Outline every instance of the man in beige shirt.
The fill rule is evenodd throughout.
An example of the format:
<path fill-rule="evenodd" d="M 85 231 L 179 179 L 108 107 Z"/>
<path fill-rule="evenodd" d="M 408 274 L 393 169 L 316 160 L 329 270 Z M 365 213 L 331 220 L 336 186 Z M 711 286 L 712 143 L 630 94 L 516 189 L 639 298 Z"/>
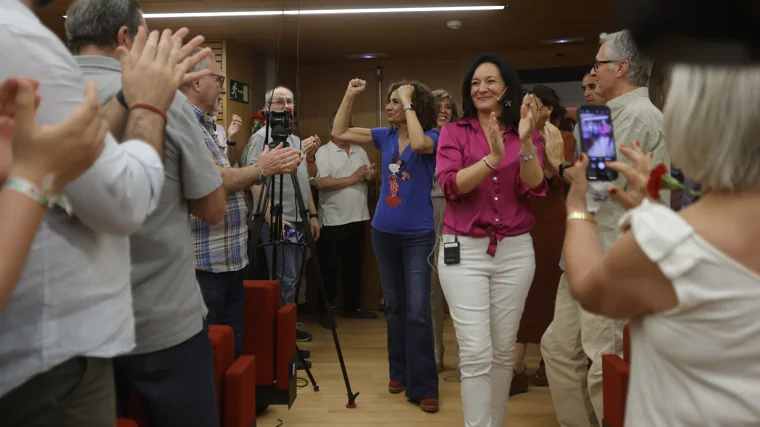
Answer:
<path fill-rule="evenodd" d="M 622 333 L 625 322 L 591 314 L 583 310 L 570 294 L 567 277 L 564 273 L 560 280 L 556 301 L 554 319 L 542 338 L 541 347 L 557 418 L 562 427 L 594 427 L 602 425 L 603 409 L 601 355 L 622 353 Z M 653 64 L 639 53 L 628 31 L 600 35 L 601 46 L 593 66 L 597 74 L 599 95 L 608 100 L 607 105 L 611 111 L 616 146 L 640 141 L 643 152 L 653 152 L 653 165 L 670 162 L 664 143 L 662 113 L 650 102 L 647 86 Z M 611 199 L 600 203 L 596 218 L 603 247 L 606 252 L 620 235 L 618 223 L 625 209 Z M 625 189 L 628 185 L 621 174 L 612 184 Z M 628 161 L 618 150 L 618 161 Z M 669 194 L 663 194 L 663 200 L 670 200 Z M 592 363 L 589 369 L 587 364 L 589 358 Z"/>

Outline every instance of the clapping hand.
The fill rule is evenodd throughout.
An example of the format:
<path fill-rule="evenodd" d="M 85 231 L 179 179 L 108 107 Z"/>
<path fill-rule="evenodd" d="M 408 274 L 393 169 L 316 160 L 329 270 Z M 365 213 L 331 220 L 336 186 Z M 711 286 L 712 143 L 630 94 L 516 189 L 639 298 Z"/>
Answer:
<path fill-rule="evenodd" d="M 3 161 L 11 162 L 11 168 L 9 172 L 0 169 L 0 176 L 4 172 L 30 181 L 42 188 L 47 193 L 54 194 L 86 171 L 102 152 L 107 127 L 107 123 L 100 114 L 100 105 L 95 84 L 91 82 L 86 89 L 84 100 L 71 116 L 56 126 L 40 126 L 35 119 L 39 98 L 35 92 L 37 84 L 30 80 L 9 79 L 0 88 L 0 146 L 4 152 L 12 145 L 12 162 L 9 153 L 2 154 Z"/>
<path fill-rule="evenodd" d="M 504 141 L 503 136 L 496 113 L 492 112 L 490 116 L 487 129 L 485 129 L 486 137 L 492 153 L 489 155 L 488 164 L 493 167 L 497 167 L 505 155 Z"/>
<path fill-rule="evenodd" d="M 374 177 L 377 171 L 376 170 L 376 164 L 372 163 L 369 167 L 368 166 L 364 174 L 363 179 L 368 181 L 374 179 Z"/>
<path fill-rule="evenodd" d="M 536 124 L 538 115 L 536 102 L 533 94 L 527 94 L 524 98 L 520 109 L 521 117 L 519 124 L 519 135 L 522 142 L 532 142 L 532 136 L 533 132 L 536 128 Z"/>
<path fill-rule="evenodd" d="M 364 165 L 362 165 L 357 168 L 357 170 L 353 173 L 352 178 L 354 179 L 350 182 L 355 183 L 361 181 L 364 177 L 368 170 L 368 166 Z"/>
<path fill-rule="evenodd" d="M 321 144 L 321 141 L 319 137 L 315 135 L 308 138 L 303 141 L 302 146 L 303 153 L 306 158 L 309 158 L 315 155 L 316 152 Z"/>
<path fill-rule="evenodd" d="M 204 40 L 202 36 L 196 37 L 183 46 L 182 41 L 189 31 L 184 27 L 174 34 L 169 30 L 165 30 L 159 35 L 159 31 L 153 31 L 148 37 L 145 28 L 140 26 L 130 51 L 120 46 L 117 51 L 121 54 L 122 74 L 122 82 L 125 99 L 129 105 L 140 104 L 148 104 L 166 111 L 170 105 L 179 86 L 196 80 L 210 74 L 210 70 L 206 69 L 192 73 L 187 72 L 211 54 L 211 50 L 207 48 L 195 55 L 189 56 L 195 48 L 200 46 Z"/>
<path fill-rule="evenodd" d="M 227 138 L 231 141 L 235 141 L 234 138 L 239 131 L 242 125 L 242 120 L 240 116 L 233 114 L 232 119 L 227 131 Z"/>
<path fill-rule="evenodd" d="M 349 83 L 347 90 L 347 94 L 355 96 L 364 91 L 367 86 L 367 82 L 363 80 L 356 78 L 358 79 L 352 79 Z"/>
<path fill-rule="evenodd" d="M 565 160 L 564 147 L 564 141 L 560 130 L 551 123 L 547 121 L 544 126 L 542 134 L 545 146 L 546 155 L 555 173 L 558 172 L 560 164 Z"/>

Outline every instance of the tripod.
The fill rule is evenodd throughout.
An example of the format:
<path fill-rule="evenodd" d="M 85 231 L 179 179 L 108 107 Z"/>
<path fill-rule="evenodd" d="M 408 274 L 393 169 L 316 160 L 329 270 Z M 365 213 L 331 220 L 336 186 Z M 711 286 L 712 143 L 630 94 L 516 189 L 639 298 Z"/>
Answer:
<path fill-rule="evenodd" d="M 297 217 L 303 218 L 305 223 L 304 232 L 304 244 L 299 241 L 297 228 L 294 232 L 296 238 L 294 243 L 284 238 L 282 217 L 283 209 L 282 205 L 284 176 L 280 175 L 279 184 L 274 176 L 267 178 L 260 191 L 254 215 L 254 225 L 259 231 L 265 220 L 265 212 L 267 204 L 270 200 L 270 242 L 263 245 L 272 247 L 271 274 L 274 279 L 278 270 L 278 249 L 284 245 L 296 245 L 303 248 L 308 247 L 311 252 L 311 256 L 316 257 L 316 245 L 308 223 L 309 213 L 300 188 L 296 171 L 290 174 L 294 190 L 297 209 Z M 355 400 L 359 393 L 353 393 L 351 387 L 342 352 L 337 332 L 335 319 L 331 311 L 324 282 L 319 267 L 319 262 L 315 262 L 316 266 L 322 304 L 326 313 L 325 321 L 326 325 L 331 331 L 345 384 L 348 398 L 347 408 L 356 408 Z M 282 132 L 289 126 L 278 126 L 277 132 L 272 131 L 272 142 L 269 142 L 270 120 L 267 120 L 264 143 L 269 143 L 270 149 L 275 149 L 281 142 L 284 148 L 288 147 L 289 131 Z M 314 391 L 320 390 L 303 356 L 304 352 L 297 348 L 297 357 L 306 372 Z M 296 284 L 300 279 L 305 263 L 302 262 L 296 280 Z M 275 191 L 279 186 L 279 194 Z"/>

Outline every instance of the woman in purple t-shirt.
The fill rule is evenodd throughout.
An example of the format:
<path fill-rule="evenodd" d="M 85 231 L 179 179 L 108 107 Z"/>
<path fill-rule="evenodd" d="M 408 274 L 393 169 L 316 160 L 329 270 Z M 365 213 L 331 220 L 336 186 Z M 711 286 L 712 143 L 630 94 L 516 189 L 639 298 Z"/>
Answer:
<path fill-rule="evenodd" d="M 355 97 L 366 89 L 366 82 L 355 78 L 350 83 L 335 119 L 332 134 L 334 139 L 355 143 L 373 143 L 381 153 L 382 188 L 372 223 L 372 244 L 377 258 L 385 302 L 385 315 L 387 323 L 390 377 L 389 388 L 390 393 L 406 392 L 408 398 L 419 403 L 422 410 L 428 412 L 438 412 L 438 378 L 434 354 L 430 299 L 431 266 L 428 261 L 433 251 L 435 237 L 431 192 L 435 168 L 435 152 L 438 141 L 435 100 L 430 90 L 421 83 L 394 83 L 388 92 L 386 111 L 391 127 L 369 129 L 349 127 L 351 110 Z"/>
<path fill-rule="evenodd" d="M 439 278 L 453 319 L 460 351 L 460 368 L 465 424 L 470 427 L 504 426 L 507 402 L 513 370 L 515 341 L 524 305 L 535 272 L 535 258 L 530 230 L 535 224 L 528 198 L 545 195 L 547 187 L 544 179 L 541 137 L 535 129 L 536 105 L 531 94 L 521 99 L 522 88 L 516 73 L 509 63 L 497 55 L 483 55 L 476 60 L 464 79 L 462 89 L 463 119 L 442 128 L 437 156 L 438 177 L 446 202 L 444 229 L 438 261 Z"/>

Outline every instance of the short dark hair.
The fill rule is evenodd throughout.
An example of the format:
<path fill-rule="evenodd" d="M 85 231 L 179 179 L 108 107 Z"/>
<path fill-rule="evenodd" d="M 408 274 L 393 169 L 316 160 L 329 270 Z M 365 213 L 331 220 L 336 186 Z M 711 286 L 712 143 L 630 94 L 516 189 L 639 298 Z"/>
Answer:
<path fill-rule="evenodd" d="M 539 98 L 544 105 L 553 109 L 549 120 L 551 123 L 555 123 L 561 120 L 566 114 L 566 109 L 561 104 L 561 99 L 554 89 L 548 86 L 539 84 L 534 86 L 529 92 Z"/>
<path fill-rule="evenodd" d="M 132 37 L 136 36 L 142 20 L 140 3 L 136 0 L 74 0 L 68 9 L 65 27 L 68 47 L 75 55 L 79 53 L 82 46 L 93 45 L 105 48 L 115 48 L 118 42 L 118 31 L 123 26 L 127 27 Z"/>
<path fill-rule="evenodd" d="M 575 120 L 570 117 L 565 117 L 561 119 L 559 127 L 560 130 L 563 131 L 573 132 L 575 127 L 577 123 Z"/>
<path fill-rule="evenodd" d="M 477 114 L 477 110 L 474 105 L 471 95 L 471 83 L 476 70 L 481 65 L 485 63 L 492 63 L 500 70 L 501 76 L 505 83 L 508 89 L 502 100 L 505 104 L 504 112 L 500 118 L 501 122 L 506 125 L 518 125 L 520 118 L 520 110 L 522 103 L 522 86 L 516 71 L 508 61 L 499 55 L 494 53 L 487 53 L 479 56 L 474 60 L 464 78 L 462 85 L 462 101 L 463 117 L 469 117 Z"/>
<path fill-rule="evenodd" d="M 434 97 L 430 89 L 424 84 L 417 82 L 410 82 L 402 81 L 391 85 L 387 93 L 386 100 L 389 104 L 392 93 L 402 86 L 409 85 L 415 88 L 412 97 L 412 102 L 415 107 L 415 112 L 425 132 L 436 128 L 437 122 L 437 111 Z"/>
<path fill-rule="evenodd" d="M 452 113 L 451 122 L 459 121 L 460 115 L 458 105 L 454 97 L 444 90 L 439 89 L 432 92 L 435 99 L 436 108 L 441 102 L 447 100 L 450 102 L 452 109 Z"/>

